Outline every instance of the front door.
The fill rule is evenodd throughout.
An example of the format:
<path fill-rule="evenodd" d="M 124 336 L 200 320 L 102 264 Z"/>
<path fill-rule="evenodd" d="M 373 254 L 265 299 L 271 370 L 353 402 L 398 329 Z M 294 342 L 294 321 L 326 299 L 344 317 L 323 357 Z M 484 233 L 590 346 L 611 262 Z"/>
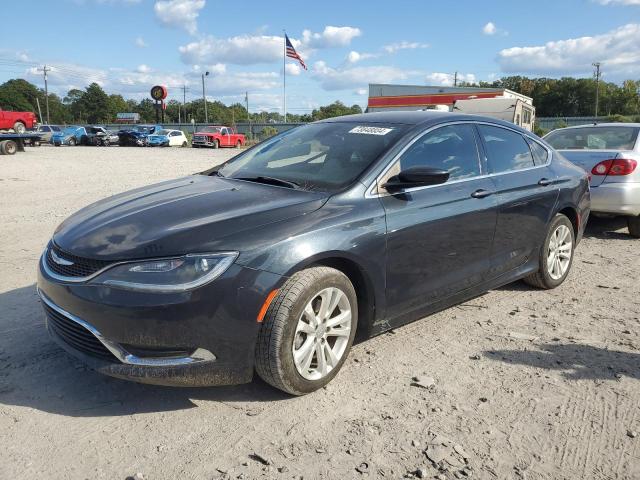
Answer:
<path fill-rule="evenodd" d="M 222 128 L 221 133 L 221 146 L 226 146 L 224 147 L 230 146 L 230 137 L 229 130 L 226 128 Z"/>
<path fill-rule="evenodd" d="M 559 194 L 556 176 L 548 165 L 549 152 L 539 143 L 531 139 L 530 143 L 519 132 L 499 126 L 477 125 L 485 149 L 489 171 L 494 184 L 499 205 L 495 239 L 493 244 L 491 274 L 493 278 L 520 266 L 537 253 L 545 237 L 549 218 Z"/>
<path fill-rule="evenodd" d="M 387 221 L 387 261 L 386 276 L 387 318 L 392 319 L 421 309 L 429 305 L 482 282 L 488 273 L 497 213 L 492 181 L 484 175 L 484 167 L 480 160 L 477 134 L 472 124 L 456 124 L 439 127 L 426 133 L 411 145 L 380 181 L 380 185 L 395 174 L 410 167 L 425 166 L 445 169 L 450 172 L 450 178 L 445 184 L 411 189 L 391 195 L 379 190 Z"/>

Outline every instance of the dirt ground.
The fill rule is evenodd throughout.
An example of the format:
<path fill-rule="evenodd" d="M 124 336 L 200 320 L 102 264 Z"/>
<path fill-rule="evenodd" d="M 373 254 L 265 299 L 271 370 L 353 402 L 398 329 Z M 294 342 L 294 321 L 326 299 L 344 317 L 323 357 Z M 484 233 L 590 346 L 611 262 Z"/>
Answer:
<path fill-rule="evenodd" d="M 632 479 L 640 479 L 640 295 L 638 241 L 628 236 L 623 222 L 592 220 L 578 249 L 569 279 L 555 291 L 538 291 L 519 282 L 355 346 L 341 374 L 325 389 L 302 398 L 290 398 L 258 380 L 239 387 L 177 389 L 140 385 L 97 375 L 57 347 L 45 331 L 34 282 L 37 260 L 58 222 L 87 203 L 124 190 L 202 170 L 234 154 L 231 150 L 41 147 L 0 160 L 0 479 L 124 479 L 136 475 L 143 479 L 292 478 L 327 478 Z"/>

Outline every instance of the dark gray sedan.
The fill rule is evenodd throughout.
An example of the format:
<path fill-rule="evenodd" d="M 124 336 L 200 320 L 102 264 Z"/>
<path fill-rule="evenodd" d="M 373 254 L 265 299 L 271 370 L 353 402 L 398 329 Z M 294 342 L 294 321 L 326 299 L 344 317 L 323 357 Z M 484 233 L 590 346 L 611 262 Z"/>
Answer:
<path fill-rule="evenodd" d="M 540 288 L 555 288 L 566 279 L 590 211 L 587 173 L 557 155 L 546 142 L 509 123 L 481 117 L 438 112 L 392 112 L 339 117 L 298 127 L 272 138 L 203 173 L 127 192 L 90 205 L 67 219 L 57 228 L 39 263 L 38 289 L 46 314 L 49 332 L 63 347 L 105 374 L 143 382 L 170 385 L 216 385 L 249 382 L 255 371 L 270 384 L 294 395 L 309 393 L 327 384 L 342 367 L 356 335 L 365 339 L 521 278 Z"/>

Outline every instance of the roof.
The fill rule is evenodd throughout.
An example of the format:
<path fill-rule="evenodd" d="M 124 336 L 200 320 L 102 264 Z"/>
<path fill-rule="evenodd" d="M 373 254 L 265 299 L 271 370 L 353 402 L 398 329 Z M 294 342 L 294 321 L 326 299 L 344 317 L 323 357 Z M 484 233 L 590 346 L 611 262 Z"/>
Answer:
<path fill-rule="evenodd" d="M 361 114 L 348 115 L 321 120 L 320 122 L 333 122 L 337 121 L 359 123 L 357 122 L 368 123 L 389 123 L 415 125 L 442 118 L 451 119 L 462 116 L 462 115 L 447 112 L 431 110 L 427 111 L 392 111 L 365 113 Z"/>
<path fill-rule="evenodd" d="M 638 128 L 640 127 L 640 123 L 635 123 L 613 122 L 607 123 L 592 123 L 565 127 L 556 130 L 573 129 L 587 127 L 633 127 Z"/>

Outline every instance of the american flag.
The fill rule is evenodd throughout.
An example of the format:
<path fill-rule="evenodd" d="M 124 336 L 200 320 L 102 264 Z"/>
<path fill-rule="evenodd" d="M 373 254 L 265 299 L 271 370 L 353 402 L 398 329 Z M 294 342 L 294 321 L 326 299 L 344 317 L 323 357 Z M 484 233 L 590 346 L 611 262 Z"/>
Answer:
<path fill-rule="evenodd" d="M 307 70 L 306 64 L 300 56 L 296 51 L 287 35 L 285 33 L 286 51 L 286 56 L 293 59 L 297 60 L 304 69 Z"/>

